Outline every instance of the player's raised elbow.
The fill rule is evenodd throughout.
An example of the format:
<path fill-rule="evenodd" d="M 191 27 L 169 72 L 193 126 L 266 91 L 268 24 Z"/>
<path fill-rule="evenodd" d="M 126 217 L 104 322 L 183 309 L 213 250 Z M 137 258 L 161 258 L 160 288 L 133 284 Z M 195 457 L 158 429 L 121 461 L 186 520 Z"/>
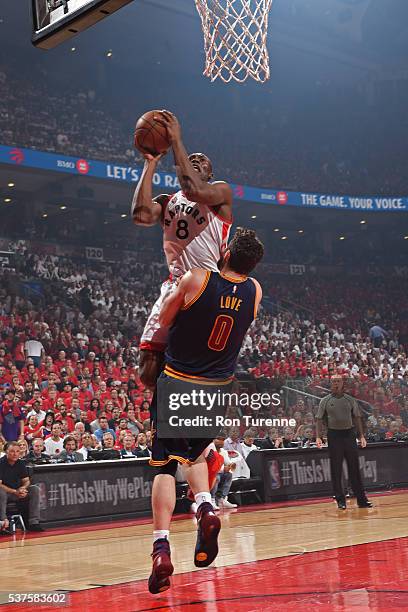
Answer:
<path fill-rule="evenodd" d="M 199 204 L 205 204 L 208 206 L 214 206 L 222 204 L 218 197 L 214 197 L 214 194 L 206 189 L 200 190 L 202 189 L 192 189 L 187 191 L 183 190 L 185 195 L 189 201 L 198 203 Z"/>
<path fill-rule="evenodd" d="M 232 203 L 232 192 L 230 186 L 221 180 L 220 182 L 204 184 L 202 187 L 191 185 L 187 190 L 183 190 L 187 198 L 192 201 L 205 204 L 209 206 L 219 206 L 226 203 Z"/>

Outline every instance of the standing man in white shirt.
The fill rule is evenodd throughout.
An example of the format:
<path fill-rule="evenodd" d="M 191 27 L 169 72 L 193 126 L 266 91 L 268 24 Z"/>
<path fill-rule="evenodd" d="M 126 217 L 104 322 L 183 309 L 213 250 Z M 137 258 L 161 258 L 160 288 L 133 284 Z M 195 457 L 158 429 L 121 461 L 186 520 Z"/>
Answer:
<path fill-rule="evenodd" d="M 39 368 L 41 364 L 41 360 L 45 355 L 44 348 L 42 344 L 37 338 L 38 337 L 33 336 L 33 337 L 26 341 L 24 349 L 26 359 L 30 358 L 33 360 L 35 368 Z"/>

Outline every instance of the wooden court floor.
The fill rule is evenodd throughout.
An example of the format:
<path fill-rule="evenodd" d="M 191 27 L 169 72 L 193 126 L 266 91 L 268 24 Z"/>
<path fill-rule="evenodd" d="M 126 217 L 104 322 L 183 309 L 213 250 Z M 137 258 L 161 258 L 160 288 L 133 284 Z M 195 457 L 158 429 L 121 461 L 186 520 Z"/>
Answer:
<path fill-rule="evenodd" d="M 199 570 L 193 566 L 193 551 L 195 540 L 195 518 L 184 515 L 177 517 L 172 524 L 171 543 L 175 572 L 170 591 L 154 597 L 147 592 L 146 579 L 150 571 L 151 528 L 150 519 L 52 530 L 42 534 L 18 535 L 0 539 L 1 578 L 0 597 L 1 610 L 47 610 L 59 608 L 49 606 L 7 605 L 9 592 L 66 591 L 70 603 L 61 610 L 118 610 L 122 612 L 152 610 L 201 610 L 216 612 L 223 610 L 310 610 L 316 606 L 320 610 L 376 610 L 389 609 L 408 610 L 408 491 L 370 495 L 375 507 L 371 509 L 360 509 L 350 500 L 347 511 L 339 511 L 332 501 L 307 501 L 248 507 L 221 513 L 220 555 L 210 568 Z"/>

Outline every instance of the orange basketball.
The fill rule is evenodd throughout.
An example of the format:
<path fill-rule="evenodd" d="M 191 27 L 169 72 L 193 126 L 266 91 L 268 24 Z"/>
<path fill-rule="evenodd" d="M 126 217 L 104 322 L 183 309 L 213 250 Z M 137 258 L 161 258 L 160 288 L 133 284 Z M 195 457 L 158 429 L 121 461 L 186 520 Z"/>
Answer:
<path fill-rule="evenodd" d="M 134 143 L 136 148 L 143 153 L 148 153 L 155 155 L 166 152 L 170 146 L 167 133 L 167 129 L 154 118 L 154 116 L 161 111 L 153 110 L 145 113 L 139 118 L 135 126 Z"/>

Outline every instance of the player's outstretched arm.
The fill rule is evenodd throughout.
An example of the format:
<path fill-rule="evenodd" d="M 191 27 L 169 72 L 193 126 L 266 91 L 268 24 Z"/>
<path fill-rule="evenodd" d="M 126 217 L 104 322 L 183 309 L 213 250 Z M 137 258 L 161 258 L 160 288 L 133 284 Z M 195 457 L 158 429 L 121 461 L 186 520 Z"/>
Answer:
<path fill-rule="evenodd" d="M 232 207 L 232 191 L 230 186 L 224 181 L 220 181 L 209 183 L 202 179 L 193 166 L 189 158 L 182 140 L 180 124 L 175 116 L 168 111 L 161 111 L 155 119 L 168 129 L 167 130 L 169 141 L 172 147 L 174 155 L 177 175 L 182 189 L 187 198 L 192 201 L 210 206 L 219 206 Z"/>
<path fill-rule="evenodd" d="M 259 282 L 254 278 L 252 278 L 252 280 L 255 286 L 256 290 L 255 304 L 254 313 L 254 318 L 256 318 L 261 300 L 262 300 L 262 288 Z"/>
<path fill-rule="evenodd" d="M 149 227 L 154 225 L 162 219 L 163 206 L 167 201 L 169 196 L 165 194 L 160 195 L 153 199 L 152 186 L 152 181 L 158 162 L 162 155 L 154 156 L 146 153 L 145 158 L 145 163 L 142 175 L 137 185 L 133 198 L 131 208 L 131 214 L 133 221 L 136 225 L 140 225 Z"/>
<path fill-rule="evenodd" d="M 208 272 L 198 268 L 187 272 L 181 279 L 176 289 L 167 297 L 163 303 L 159 317 L 159 322 L 161 326 L 168 327 L 172 325 L 178 313 L 183 307 L 187 303 L 200 293 L 204 282 L 207 276 Z"/>

